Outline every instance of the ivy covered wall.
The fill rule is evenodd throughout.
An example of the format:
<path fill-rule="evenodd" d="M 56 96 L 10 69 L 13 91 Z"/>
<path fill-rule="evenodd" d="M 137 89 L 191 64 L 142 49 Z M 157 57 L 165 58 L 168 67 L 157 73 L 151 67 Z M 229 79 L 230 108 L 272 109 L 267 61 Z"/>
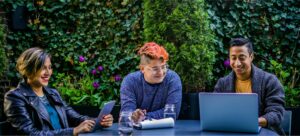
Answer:
<path fill-rule="evenodd" d="M 6 37 L 7 27 L 5 23 L 5 17 L 2 11 L 0 9 L 0 67 L 1 65 L 0 70 L 0 77 L 3 77 L 4 74 L 7 70 L 8 66 L 8 62 L 5 52 L 6 41 Z"/>
<path fill-rule="evenodd" d="M 215 32 L 217 39 L 216 49 L 218 53 L 216 57 L 217 59 L 214 68 L 215 77 L 220 77 L 226 74 L 230 70 L 224 66 L 224 62 L 228 57 L 228 45 L 230 38 L 237 36 L 242 36 L 250 38 L 254 44 L 254 48 L 255 54 L 254 63 L 265 70 L 275 74 L 280 80 L 285 87 L 286 95 L 286 102 L 288 106 L 300 106 L 300 34 L 300 5 L 299 0 L 226 0 L 228 1 L 220 0 L 206 0 L 207 6 L 207 11 L 210 17 L 211 22 L 210 27 Z"/>
<path fill-rule="evenodd" d="M 227 74 L 231 69 L 224 66 L 224 62 L 228 57 L 228 42 L 233 36 L 241 35 L 249 38 L 254 42 L 255 58 L 255 64 L 264 69 L 276 74 L 284 85 L 288 99 L 288 105 L 300 105 L 300 86 L 299 74 L 300 62 L 300 42 L 299 38 L 300 24 L 300 3 L 296 0 L 270 0 L 266 1 L 260 0 L 176 0 L 172 1 L 150 0 L 141 1 L 129 0 L 108 0 L 104 1 L 86 0 L 57 0 L 51 1 L 37 0 L 33 1 L 17 0 L 6 0 L 0 3 L 1 9 L 5 10 L 9 25 L 9 29 L 6 40 L 5 52 L 9 59 L 9 71 L 7 75 L 12 81 L 17 82 L 19 77 L 15 69 L 15 62 L 20 53 L 30 47 L 39 46 L 48 50 L 53 56 L 52 61 L 55 72 L 53 77 L 63 77 L 62 74 L 74 75 L 80 77 L 84 75 L 78 58 L 82 56 L 85 60 L 88 73 L 100 66 L 104 67 L 104 71 L 98 72 L 97 82 L 106 82 L 100 85 L 101 90 L 110 90 L 115 98 L 121 82 L 116 82 L 128 73 L 137 69 L 138 60 L 135 54 L 137 48 L 145 41 L 155 41 L 165 46 L 171 56 L 170 64 L 172 69 L 176 70 L 182 78 L 185 85 L 189 88 L 212 88 L 217 79 Z M 109 92 L 103 91 L 103 96 Z M 217 54 L 209 51 L 215 50 Z M 202 9 L 206 6 L 206 10 Z M 199 55 L 201 53 L 206 55 Z"/>
<path fill-rule="evenodd" d="M 135 52 L 138 45 L 143 44 L 142 35 L 142 11 L 140 1 L 130 0 L 109 0 L 105 1 L 87 0 L 55 0 L 51 1 L 39 0 L 32 1 L 16 0 L 6 0 L 0 3 L 1 8 L 5 10 L 8 19 L 9 29 L 7 37 L 7 45 L 5 49 L 9 59 L 9 71 L 7 75 L 11 80 L 17 83 L 20 78 L 15 69 L 15 63 L 18 56 L 27 48 L 37 46 L 45 49 L 52 54 L 52 63 L 54 70 L 54 74 L 50 83 L 56 82 L 63 82 L 63 78 L 56 80 L 59 74 L 64 74 L 80 78 L 101 66 L 102 69 L 97 76 L 92 78 L 99 84 L 96 91 L 102 96 L 91 96 L 98 100 L 101 98 L 112 99 L 118 99 L 120 81 L 124 76 L 132 71 L 136 70 L 138 62 Z M 85 62 L 84 73 L 78 58 L 84 58 Z M 84 94 L 78 93 L 78 97 L 82 97 Z M 71 92 L 69 95 L 73 95 Z"/>

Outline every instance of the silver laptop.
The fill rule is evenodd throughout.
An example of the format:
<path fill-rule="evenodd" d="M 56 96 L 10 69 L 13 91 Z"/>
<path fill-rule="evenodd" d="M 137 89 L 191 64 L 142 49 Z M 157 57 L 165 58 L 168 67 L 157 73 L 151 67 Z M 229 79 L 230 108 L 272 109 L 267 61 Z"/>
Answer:
<path fill-rule="evenodd" d="M 201 129 L 204 131 L 222 131 L 235 132 L 258 133 L 260 129 L 258 122 L 258 98 L 257 94 L 253 93 L 244 94 L 238 93 L 199 93 L 199 102 Z"/>

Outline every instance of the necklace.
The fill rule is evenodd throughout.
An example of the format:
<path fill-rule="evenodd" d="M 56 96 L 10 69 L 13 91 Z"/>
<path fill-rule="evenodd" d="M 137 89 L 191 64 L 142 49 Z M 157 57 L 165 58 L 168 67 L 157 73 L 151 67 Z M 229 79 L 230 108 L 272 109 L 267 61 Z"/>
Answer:
<path fill-rule="evenodd" d="M 44 96 L 43 89 L 41 87 L 41 91 L 38 89 L 31 87 L 33 91 L 37 96 L 42 97 Z"/>
<path fill-rule="evenodd" d="M 42 103 L 47 104 L 49 103 L 47 98 L 44 94 L 43 96 L 38 96 L 39 98 L 42 102 Z"/>

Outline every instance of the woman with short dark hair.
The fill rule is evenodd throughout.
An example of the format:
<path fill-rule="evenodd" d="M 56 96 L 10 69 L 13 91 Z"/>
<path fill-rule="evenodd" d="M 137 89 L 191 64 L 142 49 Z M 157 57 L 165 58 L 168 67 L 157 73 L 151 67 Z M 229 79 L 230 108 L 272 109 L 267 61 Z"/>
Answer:
<path fill-rule="evenodd" d="M 47 87 L 50 78 L 52 74 L 51 59 L 51 55 L 39 48 L 30 48 L 23 52 L 17 61 L 16 67 L 20 74 L 23 76 L 24 80 L 20 82 L 17 88 L 6 93 L 4 100 L 4 111 L 7 117 L 8 122 L 15 128 L 18 130 L 18 134 L 35 135 L 78 135 L 79 133 L 92 131 L 93 127 L 98 124 L 104 127 L 108 127 L 112 125 L 113 119 L 111 115 L 106 115 L 101 122 L 96 123 L 94 119 L 87 116 L 82 116 L 76 112 L 63 101 L 57 90 Z M 73 128 L 69 126 L 77 126 Z"/>

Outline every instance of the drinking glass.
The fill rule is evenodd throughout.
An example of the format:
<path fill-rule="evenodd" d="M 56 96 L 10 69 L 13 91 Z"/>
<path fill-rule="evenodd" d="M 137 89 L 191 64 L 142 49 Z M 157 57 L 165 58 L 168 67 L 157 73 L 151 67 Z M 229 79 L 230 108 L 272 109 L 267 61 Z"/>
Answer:
<path fill-rule="evenodd" d="M 175 105 L 173 104 L 166 104 L 164 110 L 164 118 L 170 118 L 170 117 L 174 119 L 174 122 L 176 120 L 176 116 Z"/>
<path fill-rule="evenodd" d="M 133 125 L 131 117 L 132 113 L 131 111 L 123 111 L 120 113 L 119 120 L 119 128 L 118 126 L 119 134 L 122 136 L 128 136 L 132 135 L 133 129 Z"/>

